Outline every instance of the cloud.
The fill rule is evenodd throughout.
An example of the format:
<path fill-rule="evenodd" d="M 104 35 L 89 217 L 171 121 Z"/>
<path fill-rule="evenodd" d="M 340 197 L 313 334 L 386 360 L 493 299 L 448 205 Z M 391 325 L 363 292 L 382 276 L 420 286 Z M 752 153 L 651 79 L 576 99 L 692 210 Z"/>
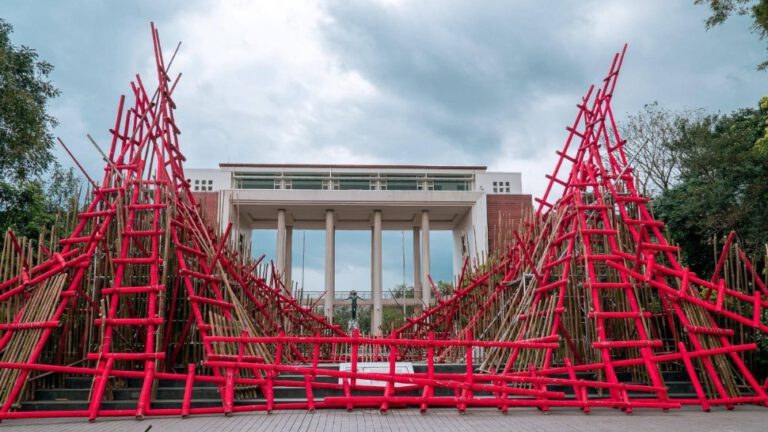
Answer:
<path fill-rule="evenodd" d="M 185 130 L 185 144 L 196 161 L 220 162 L 249 160 L 267 162 L 295 161 L 299 154 L 304 161 L 319 160 L 356 161 L 373 159 L 338 138 L 338 130 L 366 114 L 357 109 L 358 102 L 375 97 L 378 91 L 357 72 L 340 68 L 333 56 L 319 43 L 318 26 L 325 17 L 318 5 L 304 2 L 223 2 L 209 5 L 200 9 L 181 12 L 168 24 L 169 32 L 184 40 L 184 55 L 179 57 L 178 69 L 187 71 L 177 95 L 177 103 L 195 109 L 179 110 L 179 122 Z"/>
<path fill-rule="evenodd" d="M 738 16 L 710 32 L 703 28 L 708 9 L 688 2 L 630 1 L 477 2 L 442 0 L 380 0 L 368 2 L 320 1 L 138 1 L 31 2 L 12 0 L 4 2 L 4 15 L 15 27 L 14 42 L 34 47 L 56 67 L 52 78 L 63 93 L 50 107 L 61 123 L 57 130 L 93 175 L 100 175 L 103 164 L 83 138 L 88 131 L 106 145 L 119 93 L 126 93 L 134 72 L 151 72 L 150 19 L 158 24 L 167 54 L 179 39 L 184 41 L 174 69 L 185 73 L 176 92 L 177 122 L 182 131 L 181 144 L 190 167 L 214 167 L 220 162 L 295 162 L 461 164 L 487 164 L 491 169 L 523 172 L 523 191 L 540 196 L 555 162 L 554 151 L 561 147 L 576 112 L 575 105 L 591 83 L 599 81 L 608 68 L 612 54 L 628 41 L 629 49 L 613 106 L 619 119 L 655 100 L 670 108 L 699 108 L 726 111 L 755 104 L 768 90 L 764 74 L 754 69 L 765 55 L 764 43 L 749 31 L 749 19 Z M 368 240 L 341 235 L 338 246 L 352 250 L 337 278 L 345 284 L 369 280 Z M 322 234 L 308 234 L 307 277 L 322 284 Z M 433 272 L 450 277 L 450 259 L 435 258 L 450 251 L 450 239 L 433 240 Z M 396 247 L 385 255 L 386 280 L 399 281 L 403 275 Z M 263 240 L 264 247 L 274 249 L 274 240 Z"/>

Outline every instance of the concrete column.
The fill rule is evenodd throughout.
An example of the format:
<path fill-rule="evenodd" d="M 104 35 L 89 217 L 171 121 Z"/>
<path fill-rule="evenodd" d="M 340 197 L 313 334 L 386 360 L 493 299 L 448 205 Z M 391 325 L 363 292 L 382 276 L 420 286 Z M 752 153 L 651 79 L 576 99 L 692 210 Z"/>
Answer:
<path fill-rule="evenodd" d="M 414 298 L 421 298 L 422 295 L 421 292 L 422 287 L 421 282 L 421 273 L 420 256 L 421 252 L 420 247 L 420 231 L 419 227 L 413 227 L 413 278 L 414 294 Z"/>
<path fill-rule="evenodd" d="M 370 273 L 369 288 L 372 292 L 374 283 L 374 255 L 375 257 L 374 248 L 374 229 L 373 224 L 370 229 L 370 240 L 371 238 L 370 245 Z"/>
<path fill-rule="evenodd" d="M 325 227 L 326 231 L 325 254 L 325 315 L 329 323 L 332 322 L 335 296 L 335 237 L 334 214 L 334 210 L 326 210 L 326 214 Z"/>
<path fill-rule="evenodd" d="M 233 223 L 233 229 L 235 224 L 231 218 L 232 208 L 232 202 L 233 198 L 232 196 L 232 192 L 226 190 L 221 193 L 220 192 L 218 225 L 219 233 L 222 234 L 226 228 L 227 224 L 231 222 Z M 237 240 L 237 236 L 233 235 L 232 240 L 236 242 Z"/>
<path fill-rule="evenodd" d="M 293 290 L 292 271 L 292 248 L 293 226 L 287 226 L 286 231 L 285 251 L 284 274 L 284 282 L 289 290 Z"/>
<path fill-rule="evenodd" d="M 276 270 L 281 278 L 284 276 L 285 266 L 286 229 L 286 213 L 284 209 L 279 209 L 277 216 L 277 237 L 275 259 Z"/>
<path fill-rule="evenodd" d="M 422 211 L 421 224 L 421 275 L 422 297 L 422 301 L 425 307 L 429 307 L 431 300 L 431 287 L 428 278 L 430 271 L 430 245 L 429 241 L 430 225 L 429 212 L 426 210 Z"/>
<path fill-rule="evenodd" d="M 382 306 L 382 216 L 380 210 L 374 210 L 372 243 L 373 247 L 372 262 L 373 276 L 372 287 L 373 307 L 371 323 L 371 333 L 378 336 L 381 332 L 382 318 L 383 313 Z"/>

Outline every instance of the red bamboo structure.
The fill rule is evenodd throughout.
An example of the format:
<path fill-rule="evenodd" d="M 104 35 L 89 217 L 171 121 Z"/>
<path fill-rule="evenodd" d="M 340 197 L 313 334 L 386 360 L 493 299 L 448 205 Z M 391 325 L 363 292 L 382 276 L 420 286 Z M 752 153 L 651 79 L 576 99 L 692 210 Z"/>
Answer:
<path fill-rule="evenodd" d="M 299 334 L 347 335 L 297 303 L 280 285 L 257 277 L 248 259 L 238 256 L 228 239 L 231 227 L 220 238 L 205 225 L 183 170 L 172 96 L 180 75 L 170 79 L 156 28 L 152 27 L 158 86 L 150 95 L 139 76 L 131 85 L 133 105 L 128 108 L 125 97 L 121 97 L 106 162 L 104 176 L 70 236 L 58 242 L 62 248 L 39 265 L 24 268 L 19 275 L 0 283 L 0 300 L 8 302 L 15 297 L 23 300 L 53 280 L 65 282 L 56 294 L 55 307 L 48 308 L 45 321 L 28 321 L 31 304 L 17 312 L 13 322 L 3 325 L 1 373 L 8 384 L 4 389 L 0 416 L 7 415 L 16 404 L 32 371 L 79 374 L 93 377 L 87 415 L 92 420 L 98 416 L 115 414 L 100 408 L 108 388 L 115 377 L 140 377 L 142 383 L 133 415 L 139 418 L 150 413 L 153 388 L 177 366 L 179 350 L 188 343 L 202 344 L 201 356 L 228 358 L 228 343 L 211 341 L 218 330 L 253 336 L 275 335 L 287 328 Z M 87 367 L 45 363 L 41 356 L 53 350 L 52 340 L 67 338 L 64 314 L 87 314 L 97 340 L 91 344 L 82 340 Z M 220 384 L 225 412 L 231 412 L 234 381 L 227 379 Z M 272 353 L 254 344 L 247 349 L 247 354 L 270 362 Z M 214 377 L 230 377 L 236 372 L 229 368 L 203 368 Z M 305 360 L 295 345 L 288 343 L 285 358 Z M 181 320 L 181 333 L 173 333 L 168 322 Z M 106 271 L 97 275 L 96 265 L 106 264 Z M 172 316 L 177 310 L 186 312 L 184 317 Z M 227 325 L 214 325 L 219 316 Z"/>
<path fill-rule="evenodd" d="M 293 299 L 274 272 L 265 277 L 231 237 L 231 224 L 220 236 L 206 225 L 186 179 L 172 97 L 180 76 L 168 74 L 174 57 L 164 58 L 157 29 L 151 26 L 158 84 L 151 94 L 138 75 L 131 85 L 132 104 L 120 98 L 102 182 L 94 189 L 71 234 L 34 266 L 13 237 L 19 260 L 18 272 L 0 283 L 0 300 L 4 305 L 0 335 L 0 418 L 85 417 L 221 414 L 284 409 L 377 408 L 384 412 L 393 408 L 496 407 L 505 413 L 510 407 L 571 408 L 670 409 L 693 403 L 709 411 L 713 405 L 767 404 L 766 391 L 745 365 L 742 355 L 756 349 L 755 343 L 733 343 L 730 322 L 760 332 L 768 331 L 768 293 L 762 280 L 743 287 L 731 286 L 717 275 L 706 281 L 679 264 L 677 247 L 668 243 L 662 229 L 635 188 L 634 176 L 610 107 L 625 52 L 616 54 L 603 84 L 583 97 L 543 197 L 521 231 L 511 234 L 510 246 L 482 264 L 465 265 L 455 292 L 387 337 L 373 338 L 347 334 Z M 81 401 L 65 406 L 34 404 L 37 394 L 84 382 Z M 672 380 L 690 386 L 692 394 L 677 395 L 671 391 Z M 168 392 L 179 395 L 169 401 L 161 395 Z M 213 401 L 199 395 L 215 393 Z"/>
<path fill-rule="evenodd" d="M 637 194 L 632 170 L 611 109 L 611 102 L 625 52 L 617 53 L 600 89 L 591 88 L 578 106 L 579 111 L 562 150 L 545 191 L 526 230 L 501 257 L 499 264 L 465 277 L 455 296 L 402 327 L 400 333 L 414 336 L 436 329 L 457 338 L 473 331 L 484 331 L 484 340 L 526 340 L 537 337 L 559 337 L 563 342 L 559 347 L 542 352 L 525 348 L 491 349 L 480 369 L 541 376 L 587 372 L 616 387 L 629 379 L 646 381 L 656 392 L 653 398 L 661 403 L 671 401 L 662 372 L 677 371 L 686 375 L 694 389 L 696 398 L 676 398 L 674 402 L 699 404 L 707 411 L 713 405 L 732 407 L 739 403 L 767 403 L 765 391 L 743 362 L 742 351 L 756 349 L 756 345 L 730 343 L 734 330 L 718 325 L 723 321 L 766 332 L 766 285 L 753 273 L 753 283 L 744 289 L 729 287 L 718 275 L 723 256 L 711 281 L 700 278 L 678 263 L 679 248 L 668 243 L 662 231 L 664 224 L 654 218 L 646 205 L 649 200 Z M 457 327 L 455 310 L 472 310 L 472 315 Z M 632 398 L 612 387 L 607 398 L 617 400 Z M 549 202 L 558 189 L 561 197 Z M 751 271 L 750 262 L 743 257 L 747 269 Z M 729 235 L 726 249 L 734 237 Z M 485 301 L 479 308 L 477 298 Z"/>

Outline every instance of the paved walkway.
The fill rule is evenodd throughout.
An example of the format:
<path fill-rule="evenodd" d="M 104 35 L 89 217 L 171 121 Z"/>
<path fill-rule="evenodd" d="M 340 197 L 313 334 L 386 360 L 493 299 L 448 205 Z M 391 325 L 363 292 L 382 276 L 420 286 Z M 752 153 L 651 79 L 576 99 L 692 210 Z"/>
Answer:
<path fill-rule="evenodd" d="M 583 431 L 587 432 L 610 431 L 637 432 L 686 431 L 768 431 L 768 409 L 745 405 L 729 412 L 721 408 L 707 414 L 691 407 L 667 412 L 638 410 L 634 415 L 628 416 L 617 410 L 595 410 L 588 416 L 575 411 L 556 409 L 545 415 L 533 409 L 511 409 L 506 417 L 494 409 L 474 409 L 461 416 L 454 409 L 431 410 L 423 416 L 416 409 L 396 410 L 382 416 L 378 411 L 360 410 L 349 413 L 341 410 L 326 410 L 310 413 L 303 411 L 284 411 L 271 414 L 259 413 L 242 413 L 231 417 L 217 416 L 198 416 L 185 419 L 173 418 L 155 418 L 138 421 L 131 419 L 101 419 L 93 424 L 81 419 L 7 420 L 0 423 L 0 431 L 29 432 L 68 431 L 109 432 L 118 431 L 141 432 L 185 432 L 208 431 L 234 432 L 327 431 L 339 432 L 350 431 L 383 431 L 454 432 L 539 431 Z"/>

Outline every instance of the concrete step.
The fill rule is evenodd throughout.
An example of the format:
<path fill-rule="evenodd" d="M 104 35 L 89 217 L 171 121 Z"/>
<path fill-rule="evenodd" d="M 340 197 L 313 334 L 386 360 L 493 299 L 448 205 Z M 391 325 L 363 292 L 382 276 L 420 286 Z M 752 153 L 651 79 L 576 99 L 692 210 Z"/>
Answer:
<path fill-rule="evenodd" d="M 64 380 L 64 384 L 66 388 L 71 389 L 78 388 L 82 389 L 83 388 L 90 389 L 93 381 L 93 377 L 76 376 L 78 377 L 66 377 Z"/>
<path fill-rule="evenodd" d="M 138 400 L 141 390 L 140 388 L 133 387 L 129 388 L 120 388 L 112 389 L 112 397 L 116 400 L 134 400 L 134 401 Z"/>
<path fill-rule="evenodd" d="M 275 379 L 280 380 L 304 381 L 304 375 L 294 374 L 281 374 Z M 338 378 L 336 377 L 319 375 L 315 377 L 315 382 L 334 383 L 338 383 Z"/>
<path fill-rule="evenodd" d="M 56 401 L 30 401 L 22 403 L 21 410 L 24 411 L 43 411 L 62 410 L 60 411 L 87 410 L 89 407 L 89 401 Z M 132 409 L 136 407 L 136 401 L 102 401 L 101 405 L 101 409 Z"/>
<path fill-rule="evenodd" d="M 72 389 L 46 389 L 36 390 L 35 401 L 54 401 L 58 400 L 81 401 L 87 400 L 90 393 L 89 389 L 76 388 Z M 288 399 L 304 397 L 306 392 L 304 387 L 282 386 L 273 387 L 275 398 Z M 183 399 L 185 387 L 157 387 L 155 400 L 176 399 Z M 112 397 L 116 400 L 138 400 L 141 388 L 122 388 L 112 389 Z M 217 388 L 208 386 L 202 387 L 195 386 L 192 396 L 194 400 L 203 399 L 216 399 L 221 397 Z M 693 387 L 689 382 L 666 382 L 671 396 L 693 393 Z M 329 396 L 343 396 L 343 389 L 331 389 L 315 388 L 312 393 L 318 398 Z M 547 390 L 563 392 L 568 395 L 573 394 L 573 387 L 565 385 L 549 385 Z M 437 393 L 441 396 L 448 396 L 454 393 L 453 389 L 437 388 Z M 364 395 L 369 394 L 377 394 L 377 391 L 353 390 L 354 394 Z M 589 388 L 589 394 L 597 394 L 597 389 Z M 416 391 L 409 394 L 420 394 Z"/>
<path fill-rule="evenodd" d="M 665 380 L 665 384 L 667 387 L 669 393 L 675 395 L 679 393 L 691 393 L 695 392 L 693 385 L 688 381 L 669 381 Z"/>
<path fill-rule="evenodd" d="M 83 401 L 87 400 L 90 394 L 90 388 L 60 388 L 58 389 L 39 389 L 35 391 L 35 401 L 55 401 L 60 400 L 79 401 Z"/>
<path fill-rule="evenodd" d="M 250 405 L 262 405 L 266 404 L 266 399 L 259 398 L 257 399 L 245 399 L 235 400 L 234 404 L 237 406 Z M 307 401 L 307 399 L 303 397 L 299 398 L 276 398 L 273 403 L 303 403 Z M 319 401 L 316 397 L 315 402 Z"/>
<path fill-rule="evenodd" d="M 158 386 L 164 388 L 185 388 L 186 382 L 182 380 L 159 380 Z M 217 385 L 215 383 L 207 382 L 201 382 L 197 381 L 199 382 L 195 382 L 195 388 L 217 388 Z"/>
<path fill-rule="evenodd" d="M 34 400 L 22 404 L 22 410 L 78 410 L 87 409 L 93 378 L 87 376 L 65 377 L 65 388 L 53 389 L 37 389 Z M 106 395 L 114 400 L 102 402 L 102 409 L 134 409 L 140 393 L 143 381 L 139 379 L 128 379 L 120 382 L 125 383 L 125 387 L 111 389 Z M 186 382 L 181 380 L 160 380 L 153 403 L 154 408 L 181 408 Z M 696 398 L 695 392 L 685 372 L 663 372 L 662 376 L 672 398 Z M 217 384 L 197 382 L 193 390 L 193 406 L 206 407 L 222 405 Z M 275 402 L 305 402 L 306 394 L 304 385 L 298 387 L 278 385 L 274 387 Z M 312 393 L 317 401 L 325 397 L 344 396 L 343 390 L 314 388 Z M 435 367 L 437 373 L 464 373 L 466 369 L 462 364 L 439 364 Z M 563 392 L 568 400 L 574 398 L 572 386 L 559 385 L 547 386 L 547 390 Z M 237 405 L 262 404 L 266 402 L 259 388 L 256 399 L 236 400 Z M 304 376 L 293 373 L 280 373 L 276 379 L 295 381 L 303 384 Z M 453 397 L 456 393 L 455 389 L 439 388 L 434 390 L 436 396 Z M 587 391 L 590 398 L 600 398 L 608 394 L 606 389 L 602 393 L 592 388 Z M 338 383 L 338 378 L 326 376 L 317 376 L 315 382 Z M 381 394 L 382 390 L 373 391 L 353 390 L 352 394 L 361 396 Z M 629 396 L 639 398 L 654 398 L 655 393 L 633 392 Z M 578 379 L 595 380 L 595 374 L 588 372 L 577 373 Z M 426 373 L 426 365 L 414 363 L 414 371 L 418 373 Z M 323 364 L 320 369 L 338 370 L 338 364 Z M 618 378 L 627 383 L 631 378 L 630 374 L 622 373 Z M 477 392 L 475 397 L 492 397 L 490 392 Z M 421 390 L 398 394 L 421 395 Z M 567 379 L 567 374 L 552 376 Z"/>
<path fill-rule="evenodd" d="M 183 403 L 183 399 L 167 399 L 165 400 L 157 400 L 152 402 L 152 408 L 162 409 L 173 408 L 181 408 Z M 212 398 L 214 399 L 193 399 L 191 402 L 191 407 L 194 408 L 213 407 L 217 407 L 222 406 L 222 401 L 219 397 L 218 399 Z"/>
<path fill-rule="evenodd" d="M 156 390 L 155 399 L 183 399 L 185 390 L 185 387 L 158 387 Z M 129 388 L 119 388 L 111 390 L 114 400 L 138 400 L 141 390 L 140 388 L 133 387 Z M 217 387 L 202 387 L 194 386 L 192 393 L 193 399 L 214 399 L 220 397 Z"/>
<path fill-rule="evenodd" d="M 183 399 L 185 391 L 184 387 L 158 387 L 156 393 L 156 399 L 159 400 Z M 217 387 L 199 387 L 195 386 L 192 391 L 192 397 L 194 400 L 199 399 L 220 399 L 221 397 Z"/>
<path fill-rule="evenodd" d="M 466 365 L 460 364 L 435 364 L 434 370 L 438 373 L 465 373 L 467 370 Z M 413 364 L 414 372 L 421 373 L 427 373 L 427 366 L 424 364 Z"/>

